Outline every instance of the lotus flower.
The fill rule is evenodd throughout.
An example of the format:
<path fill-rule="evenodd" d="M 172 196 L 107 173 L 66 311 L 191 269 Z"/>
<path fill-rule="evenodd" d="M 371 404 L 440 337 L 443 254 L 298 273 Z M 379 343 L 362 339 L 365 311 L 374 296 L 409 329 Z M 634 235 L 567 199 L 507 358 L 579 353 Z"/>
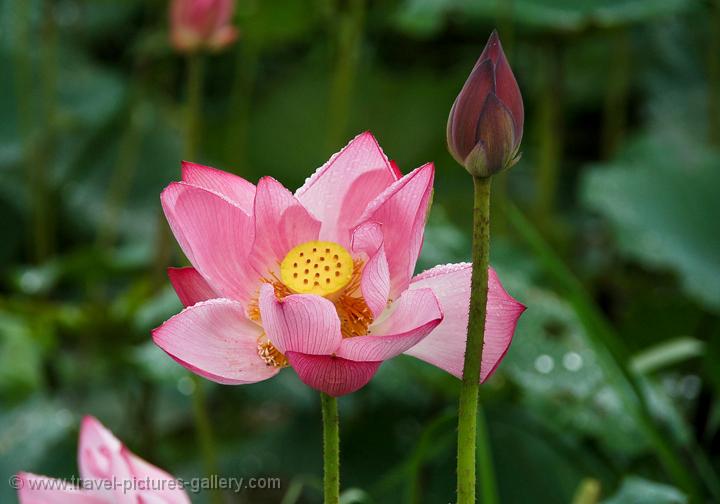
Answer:
<path fill-rule="evenodd" d="M 439 266 L 413 278 L 431 198 L 434 169 L 429 163 L 402 177 L 394 162 L 388 160 L 371 134 L 364 132 L 320 168 L 293 194 L 272 177 L 263 177 L 256 186 L 232 174 L 187 162 L 182 164 L 182 181 L 170 184 L 161 195 L 162 206 L 173 233 L 193 267 L 169 269 L 170 280 L 186 309 L 153 331 L 153 341 L 183 366 L 213 381 L 228 384 L 245 384 L 268 379 L 290 365 L 305 384 L 333 396 L 348 394 L 366 385 L 384 361 L 405 352 L 461 377 L 468 319 L 471 265 L 465 264 Z M 504 291 L 495 273 L 490 270 L 488 314 L 481 380 L 489 378 L 509 347 L 517 320 L 525 308 Z"/>
<path fill-rule="evenodd" d="M 488 177 L 515 164 L 519 159 L 519 147 L 523 132 L 524 114 L 522 97 L 517 83 L 503 51 L 497 32 L 493 31 L 482 53 L 454 103 L 449 116 L 447 127 L 447 139 L 450 152 L 459 164 L 463 165 L 472 175 L 479 177 Z"/>
<path fill-rule="evenodd" d="M 231 25 L 231 20 L 234 9 L 234 0 L 174 0 L 171 5 L 170 15 L 171 31 L 171 42 L 176 49 L 181 52 L 191 52 L 201 49 L 219 50 L 232 43 L 237 37 L 237 30 Z"/>
<path fill-rule="evenodd" d="M 28 473 L 20 473 L 17 477 L 18 497 L 21 504 L 135 504 L 139 503 L 176 504 L 189 504 L 190 500 L 178 481 L 164 471 L 139 458 L 131 452 L 109 431 L 94 417 L 84 417 L 81 426 L 78 453 L 78 462 L 83 488 L 75 487 L 66 481 L 49 478 Z"/>

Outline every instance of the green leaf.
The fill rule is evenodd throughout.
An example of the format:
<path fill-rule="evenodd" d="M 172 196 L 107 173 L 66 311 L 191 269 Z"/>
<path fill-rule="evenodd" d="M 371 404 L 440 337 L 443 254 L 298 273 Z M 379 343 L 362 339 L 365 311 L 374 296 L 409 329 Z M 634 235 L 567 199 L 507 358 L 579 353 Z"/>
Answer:
<path fill-rule="evenodd" d="M 715 217 L 720 215 L 720 200 L 715 191 L 720 185 L 720 155 L 698 149 L 676 150 L 669 147 L 668 139 L 663 135 L 645 135 L 636 140 L 618 159 L 607 164 L 594 167 L 584 179 L 582 197 L 587 205 L 606 217 L 614 233 L 621 251 L 649 266 L 660 269 L 668 268 L 677 272 L 686 291 L 709 308 L 720 310 L 720 262 L 720 235 Z"/>
<path fill-rule="evenodd" d="M 603 501 L 602 504 L 684 504 L 688 502 L 687 497 L 676 488 L 668 485 L 658 483 L 635 476 L 630 476 L 625 478 L 618 492 L 612 497 Z"/>

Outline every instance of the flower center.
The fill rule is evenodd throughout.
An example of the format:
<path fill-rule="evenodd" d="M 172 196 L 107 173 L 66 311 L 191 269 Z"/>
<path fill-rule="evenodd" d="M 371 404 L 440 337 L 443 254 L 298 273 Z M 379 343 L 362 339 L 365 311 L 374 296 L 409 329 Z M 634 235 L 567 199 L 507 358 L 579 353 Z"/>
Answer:
<path fill-rule="evenodd" d="M 281 368 L 289 366 L 287 358 L 272 344 L 264 333 L 257 339 L 257 352 L 259 357 L 264 361 L 266 365 Z"/>
<path fill-rule="evenodd" d="M 309 241 L 294 247 L 281 262 L 280 269 L 282 283 L 296 293 L 328 296 L 337 292 L 346 287 L 353 277 L 354 263 L 350 253 L 342 246 L 334 242 L 314 241 Z"/>

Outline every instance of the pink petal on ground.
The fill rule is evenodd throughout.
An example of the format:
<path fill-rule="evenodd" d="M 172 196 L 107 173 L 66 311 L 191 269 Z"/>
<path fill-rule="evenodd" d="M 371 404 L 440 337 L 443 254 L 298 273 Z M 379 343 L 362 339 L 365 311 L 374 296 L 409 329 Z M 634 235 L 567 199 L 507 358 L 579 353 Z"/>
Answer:
<path fill-rule="evenodd" d="M 357 224 L 359 218 L 369 203 L 398 178 L 395 170 L 382 151 L 376 140 L 369 131 L 357 136 L 344 148 L 333 156 L 309 178 L 301 188 L 296 191 L 296 196 L 308 210 L 322 222 L 320 236 L 322 240 L 333 241 L 347 247 L 350 239 L 349 230 Z"/>
<path fill-rule="evenodd" d="M 112 477 L 113 458 L 118 456 L 122 443 L 106 428 L 95 418 L 91 416 L 85 416 L 82 421 L 80 430 L 77 459 L 81 478 L 86 479 L 104 480 Z"/>
<path fill-rule="evenodd" d="M 78 449 L 78 463 L 83 485 L 87 493 L 121 504 L 133 504 L 134 500 L 131 492 L 122 492 L 122 488 L 116 488 L 112 485 L 108 486 L 105 482 L 123 479 L 129 470 L 121 455 L 122 443 L 106 428 L 95 418 L 91 416 L 85 416 L 81 424 Z"/>
<path fill-rule="evenodd" d="M 215 382 L 226 384 L 242 384 L 258 382 L 274 376 L 280 369 L 266 364 L 258 355 L 258 339 L 262 334 L 262 328 L 246 318 L 243 306 L 238 302 L 226 299 L 214 299 L 195 304 L 167 321 L 152 332 L 154 342 L 180 364 L 197 374 Z"/>
<path fill-rule="evenodd" d="M 167 273 L 173 287 L 182 303 L 185 307 L 192 306 L 198 302 L 221 297 L 205 280 L 196 269 L 189 267 L 184 267 L 180 268 L 168 268 Z"/>
<path fill-rule="evenodd" d="M 112 504 L 112 500 L 94 496 L 62 480 L 44 477 L 29 473 L 20 473 L 17 475 L 18 481 L 18 497 L 20 504 Z"/>
<path fill-rule="evenodd" d="M 259 279 L 256 273 L 251 268 L 248 257 L 254 233 L 252 219 L 244 211 L 229 200 L 211 191 L 183 183 L 172 183 L 164 190 L 161 197 L 164 212 L 176 238 L 189 260 L 211 286 L 225 297 L 245 302 L 255 293 Z"/>
<path fill-rule="evenodd" d="M 343 339 L 340 347 L 336 354 L 340 357 L 355 361 L 381 361 L 391 358 L 404 352 L 417 344 L 442 322 L 443 316 L 441 308 L 437 299 L 431 289 L 408 290 L 394 303 L 391 313 L 383 320 L 371 327 L 371 335 Z"/>
<path fill-rule="evenodd" d="M 283 353 L 288 351 L 301 352 L 307 354 L 317 355 L 333 353 L 339 346 L 342 339 L 339 318 L 332 302 L 322 297 L 314 295 L 289 295 L 278 301 L 271 285 L 266 284 L 261 287 L 260 298 L 260 310 L 263 326 L 270 341 Z"/>
<path fill-rule="evenodd" d="M 390 297 L 395 299 L 407 288 L 422 246 L 425 224 L 431 196 L 434 173 L 434 166 L 430 163 L 415 170 L 396 182 L 369 204 L 359 222 L 373 221 L 381 224 L 384 237 L 384 246 L 389 266 L 391 286 Z"/>
<path fill-rule="evenodd" d="M 139 499 L 143 504 L 157 502 L 165 504 L 190 504 L 191 501 L 185 491 L 180 487 L 177 479 L 165 471 L 147 462 L 125 448 L 122 453 L 127 465 L 130 469 L 133 478 L 150 482 L 150 486 L 146 488 L 139 488 L 137 495 Z"/>
<path fill-rule="evenodd" d="M 301 243 L 317 239 L 321 225 L 284 186 L 271 177 L 263 177 L 258 183 L 254 208 L 255 230 L 255 241 L 252 251 L 252 259 L 255 269 L 261 276 L 265 276 L 272 272 L 277 272 L 279 264 L 290 250 Z"/>
<path fill-rule="evenodd" d="M 192 185 L 218 193 L 234 203 L 244 211 L 249 216 L 252 212 L 256 189 L 254 184 L 234 174 L 213 168 L 185 161 L 182 161 L 182 180 L 188 184 Z"/>
<path fill-rule="evenodd" d="M 431 288 L 440 301 L 445 317 L 443 321 L 431 334 L 405 353 L 413 356 L 441 368 L 459 378 L 462 377 L 466 339 L 470 292 L 471 264 L 463 263 L 435 267 L 413 278 L 410 290 Z M 502 286 L 494 270 L 489 268 L 487 314 L 481 370 L 481 382 L 487 380 L 494 372 L 510 346 L 517 322 L 525 307 L 509 295 Z"/>
<path fill-rule="evenodd" d="M 389 268 L 383 244 L 382 226 L 376 223 L 368 222 L 360 226 L 353 231 L 351 247 L 353 254 L 364 253 L 368 258 L 362 270 L 361 285 L 362 294 L 375 319 L 386 309 L 390 288 Z"/>
<path fill-rule="evenodd" d="M 347 360 L 339 357 L 327 355 L 311 355 L 289 351 L 286 356 L 300 378 L 306 385 L 334 397 L 345 395 L 354 392 L 367 384 L 374 375 L 382 362 L 363 362 Z"/>

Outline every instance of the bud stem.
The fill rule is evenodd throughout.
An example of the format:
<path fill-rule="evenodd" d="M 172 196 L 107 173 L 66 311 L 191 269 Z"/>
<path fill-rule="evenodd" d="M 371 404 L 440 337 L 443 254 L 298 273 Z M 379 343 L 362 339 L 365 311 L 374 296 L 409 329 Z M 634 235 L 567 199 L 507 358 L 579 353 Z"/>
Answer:
<path fill-rule="evenodd" d="M 339 473 L 339 421 L 337 403 L 337 399 L 321 392 L 322 421 L 323 425 L 323 451 L 324 473 L 323 483 L 324 495 L 324 504 L 339 504 L 339 488 L 340 484 Z"/>
<path fill-rule="evenodd" d="M 458 504 L 474 504 L 476 489 L 476 442 L 479 381 L 487 302 L 490 228 L 490 198 L 491 178 L 473 177 L 474 187 L 473 229 L 471 293 L 466 349 L 459 403 L 457 468 L 457 488 Z"/>

